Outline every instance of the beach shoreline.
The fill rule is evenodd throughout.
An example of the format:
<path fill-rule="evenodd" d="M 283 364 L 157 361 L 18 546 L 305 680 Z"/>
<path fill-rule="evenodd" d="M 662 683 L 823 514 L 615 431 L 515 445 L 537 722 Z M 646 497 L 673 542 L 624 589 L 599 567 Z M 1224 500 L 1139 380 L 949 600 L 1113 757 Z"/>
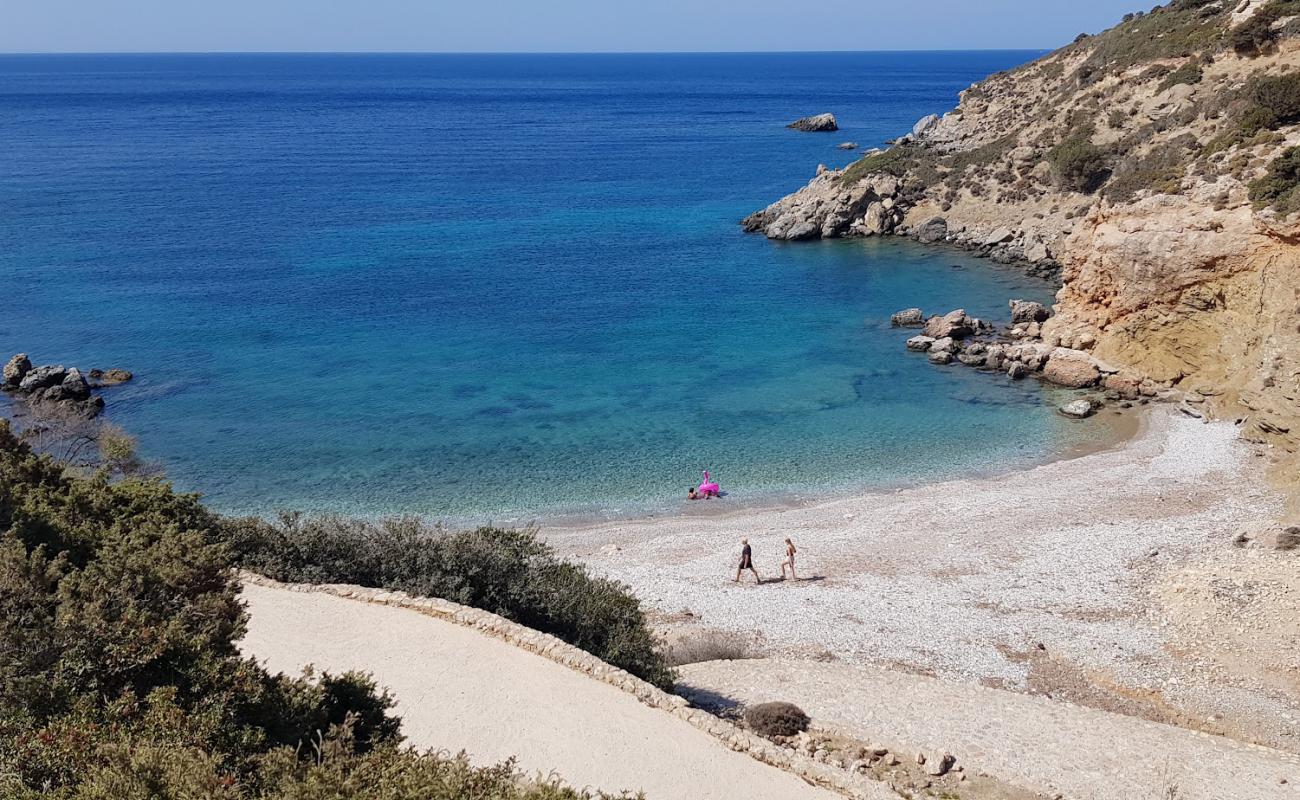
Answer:
<path fill-rule="evenodd" d="M 1300 601 L 1291 573 L 1278 565 L 1292 556 L 1233 544 L 1242 529 L 1268 527 L 1284 510 L 1285 496 L 1267 483 L 1265 450 L 1241 439 L 1230 422 L 1206 423 L 1164 406 L 1131 416 L 1137 430 L 1122 443 L 1020 470 L 789 505 L 540 528 L 542 536 L 563 555 L 578 559 L 600 574 L 625 583 L 641 598 L 668 643 L 722 636 L 741 637 L 754 654 L 777 658 L 838 660 L 1037 694 L 1300 753 L 1300 737 L 1290 723 L 1300 711 L 1300 681 L 1293 623 Z M 764 585 L 734 584 L 735 554 L 741 537 L 750 539 Z M 801 582 L 774 580 L 786 535 L 800 546 Z M 1226 639 L 1250 653 L 1246 658 L 1215 643 Z"/>

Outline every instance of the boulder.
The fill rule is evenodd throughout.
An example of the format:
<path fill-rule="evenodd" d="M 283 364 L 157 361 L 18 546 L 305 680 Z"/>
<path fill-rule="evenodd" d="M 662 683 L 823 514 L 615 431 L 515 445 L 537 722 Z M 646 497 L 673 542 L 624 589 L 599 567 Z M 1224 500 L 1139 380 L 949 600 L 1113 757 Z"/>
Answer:
<path fill-rule="evenodd" d="M 1024 378 L 1030 374 L 1030 369 L 1024 363 L 1017 361 L 1012 361 L 1007 370 L 1008 377 L 1013 380 L 1019 380 Z"/>
<path fill-rule="evenodd" d="M 804 220 L 796 223 L 786 230 L 784 234 L 781 238 L 792 241 L 804 240 L 817 237 L 820 233 L 820 227 L 808 220 Z"/>
<path fill-rule="evenodd" d="M 922 327 L 925 323 L 925 319 L 921 308 L 910 308 L 902 310 L 891 315 L 891 326 L 896 327 Z"/>
<path fill-rule="evenodd" d="M 857 149 L 859 145 L 855 142 L 844 142 L 837 145 L 837 149 L 844 150 L 853 150 Z"/>
<path fill-rule="evenodd" d="M 933 350 L 928 354 L 928 358 L 931 363 L 943 365 L 944 364 L 949 364 L 953 359 L 951 352 L 940 350 L 937 351 Z"/>
<path fill-rule="evenodd" d="M 1102 384 L 1106 390 L 1114 392 L 1121 397 L 1129 400 L 1136 399 L 1140 394 L 1142 377 L 1135 374 L 1121 370 L 1117 373 L 1106 375 L 1103 379 Z"/>
<path fill-rule="evenodd" d="M 952 354 L 958 350 L 958 345 L 951 337 L 944 337 L 931 341 L 930 348 L 930 352 L 945 352 Z"/>
<path fill-rule="evenodd" d="M 796 130 L 806 132 L 829 132 L 839 130 L 835 117 L 830 112 L 798 119 L 786 127 Z"/>
<path fill-rule="evenodd" d="M 958 309 L 941 316 L 932 317 L 925 323 L 924 334 L 936 339 L 949 338 L 963 338 L 970 335 L 974 329 L 972 322 L 963 309 Z"/>
<path fill-rule="evenodd" d="M 911 351 L 920 352 L 925 352 L 930 350 L 931 346 L 935 341 L 932 337 L 920 335 L 909 338 L 906 343 L 906 348 Z"/>
<path fill-rule="evenodd" d="M 26 353 L 21 353 L 13 356 L 3 367 L 3 387 L 8 388 L 17 388 L 23 379 L 33 367 Z"/>
<path fill-rule="evenodd" d="M 941 241 L 945 239 L 948 233 L 948 228 L 946 220 L 941 217 L 933 217 L 918 227 L 916 233 L 918 241 L 925 243 L 933 243 Z"/>
<path fill-rule="evenodd" d="M 1066 404 L 1060 407 L 1059 412 L 1068 417 L 1081 419 L 1089 417 L 1094 413 L 1095 407 L 1092 401 L 1087 399 L 1079 399 Z"/>
<path fill-rule="evenodd" d="M 1052 383 L 1071 388 L 1083 388 L 1095 385 L 1100 378 L 1100 372 L 1090 356 L 1080 351 L 1066 348 L 1056 348 L 1051 353 L 1042 369 L 1043 378 Z"/>
<path fill-rule="evenodd" d="M 999 227 L 983 240 L 983 244 L 987 246 L 992 246 L 1004 243 L 1014 238 L 1014 232 L 1010 229 L 1006 227 Z"/>
<path fill-rule="evenodd" d="M 19 384 L 19 390 L 30 393 L 41 389 L 45 389 L 62 384 L 67 375 L 67 369 L 60 365 L 46 365 L 33 368 L 22 378 Z"/>
<path fill-rule="evenodd" d="M 913 127 L 910 134 L 913 139 L 918 139 L 935 127 L 940 122 L 940 117 L 936 114 L 930 114 L 917 121 Z"/>
<path fill-rule="evenodd" d="M 1040 323 L 1046 320 L 1050 315 L 1048 309 L 1041 303 L 1019 299 L 1011 299 L 1009 303 L 1013 324 L 1028 323 Z"/>
<path fill-rule="evenodd" d="M 882 234 L 888 230 L 889 222 L 888 210 L 879 201 L 870 203 L 861 222 L 861 226 L 865 235 Z"/>
<path fill-rule="evenodd" d="M 58 387 L 52 387 L 50 391 L 54 388 L 60 388 L 67 399 L 82 401 L 90 398 L 90 387 L 85 378 L 78 369 L 73 368 L 68 370 L 63 380 Z"/>
<path fill-rule="evenodd" d="M 985 365 L 987 359 L 985 355 L 981 354 L 967 352 L 963 352 L 957 355 L 957 360 L 964 365 L 977 368 Z"/>

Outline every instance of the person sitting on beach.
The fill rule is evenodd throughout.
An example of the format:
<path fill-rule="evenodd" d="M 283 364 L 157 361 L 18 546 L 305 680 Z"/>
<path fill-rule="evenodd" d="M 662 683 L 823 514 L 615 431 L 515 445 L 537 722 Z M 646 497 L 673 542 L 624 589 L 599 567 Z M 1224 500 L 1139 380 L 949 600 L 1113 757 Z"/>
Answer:
<path fill-rule="evenodd" d="M 694 486 L 688 488 L 688 500 L 692 501 L 701 499 L 701 495 L 699 494 Z"/>
<path fill-rule="evenodd" d="M 796 581 L 798 580 L 795 570 L 795 556 L 797 549 L 790 538 L 785 538 L 786 548 L 786 557 L 781 563 L 781 568 L 782 580 L 784 580 L 787 565 L 790 570 L 791 578 Z"/>
<path fill-rule="evenodd" d="M 747 538 L 741 538 L 742 550 L 740 562 L 736 573 L 735 582 L 739 582 L 743 571 L 748 568 L 753 574 L 757 584 L 761 584 L 762 580 L 753 565 L 752 560 L 752 551 Z"/>

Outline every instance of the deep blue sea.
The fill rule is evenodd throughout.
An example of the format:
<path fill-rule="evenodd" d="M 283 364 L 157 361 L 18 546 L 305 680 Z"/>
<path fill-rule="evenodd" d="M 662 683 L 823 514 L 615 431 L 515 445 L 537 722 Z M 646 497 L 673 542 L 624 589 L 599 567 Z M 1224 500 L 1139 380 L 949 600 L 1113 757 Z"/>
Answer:
<path fill-rule="evenodd" d="M 380 55 L 0 56 L 0 352 L 28 351 L 37 362 L 132 369 L 139 379 L 107 394 L 109 419 L 139 435 L 143 454 L 222 510 L 264 512 L 287 508 L 504 520 L 574 513 L 628 513 L 676 507 L 703 467 L 712 468 L 735 503 L 902 483 L 1047 459 L 1075 445 L 1089 428 L 1059 419 L 1036 385 L 930 364 L 902 348 L 905 333 L 888 328 L 889 313 L 910 305 L 1003 318 L 1011 296 L 1049 300 L 1053 287 L 963 254 L 893 240 L 779 244 L 740 231 L 736 221 L 810 179 L 818 163 L 841 166 L 855 157 L 835 148 L 847 139 L 868 147 L 905 132 L 919 116 L 951 107 L 960 88 L 1038 55 L 1030 52 L 674 55 Z M 842 132 L 804 135 L 783 127 L 796 116 L 835 112 Z"/>

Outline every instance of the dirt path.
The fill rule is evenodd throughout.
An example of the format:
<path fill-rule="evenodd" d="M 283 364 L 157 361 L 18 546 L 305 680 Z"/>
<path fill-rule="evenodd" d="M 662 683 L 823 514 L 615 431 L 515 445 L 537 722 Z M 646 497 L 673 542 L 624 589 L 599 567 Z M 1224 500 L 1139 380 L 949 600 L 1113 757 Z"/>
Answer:
<path fill-rule="evenodd" d="M 695 664 L 682 668 L 682 682 L 700 694 L 747 704 L 781 699 L 801 705 L 818 726 L 902 752 L 948 750 L 969 771 L 982 771 L 1014 785 L 1053 796 L 1058 792 L 1076 800 L 1155 800 L 1168 797 L 1191 800 L 1295 800 L 1300 797 L 1300 757 L 1179 728 L 1010 692 L 848 664 L 758 659 Z"/>
<path fill-rule="evenodd" d="M 469 629 L 401 608 L 373 605 L 317 593 L 300 593 L 248 585 L 242 591 L 252 617 L 241 651 L 266 662 L 268 669 L 296 674 L 308 664 L 333 672 L 365 670 L 395 694 L 408 743 L 422 749 L 466 750 L 476 764 L 493 764 L 514 756 L 525 773 L 556 773 L 572 785 L 612 791 L 643 790 L 649 800 L 837 800 L 840 795 L 810 786 L 793 775 L 726 748 L 714 738 L 666 712 L 645 706 L 628 694 L 541 657 Z"/>

